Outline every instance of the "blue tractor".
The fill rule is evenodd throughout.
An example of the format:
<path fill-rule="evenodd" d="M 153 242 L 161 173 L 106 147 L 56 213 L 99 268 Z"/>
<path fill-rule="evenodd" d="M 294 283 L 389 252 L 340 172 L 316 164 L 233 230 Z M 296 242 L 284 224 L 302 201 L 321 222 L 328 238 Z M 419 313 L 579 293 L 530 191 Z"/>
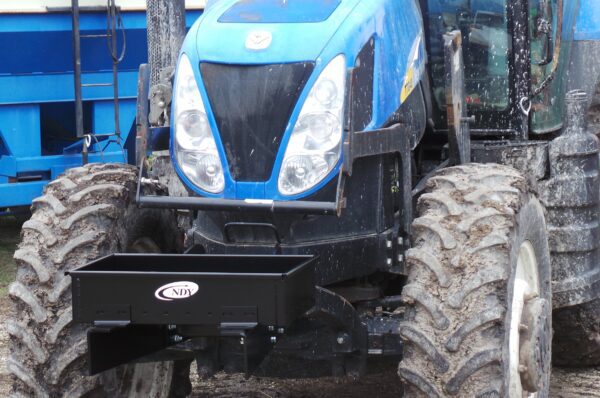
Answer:
<path fill-rule="evenodd" d="M 362 376 L 374 361 L 399 364 L 397 380 L 389 380 L 390 386 L 403 384 L 405 397 L 548 397 L 552 364 L 579 366 L 600 365 L 599 148 L 597 133 L 600 72 L 600 1 L 548 0 L 221 0 L 210 2 L 179 48 L 175 25 L 181 20 L 182 1 L 149 0 L 158 17 L 150 19 L 151 64 L 141 66 L 138 82 L 136 166 L 90 164 L 65 171 L 34 202 L 32 218 L 23 225 L 23 240 L 14 256 L 19 266 L 16 280 L 9 289 L 16 313 L 6 326 L 13 344 L 7 366 L 13 377 L 13 393 L 28 396 L 188 396 L 190 364 L 195 361 L 203 378 L 222 370 L 281 377 Z"/>

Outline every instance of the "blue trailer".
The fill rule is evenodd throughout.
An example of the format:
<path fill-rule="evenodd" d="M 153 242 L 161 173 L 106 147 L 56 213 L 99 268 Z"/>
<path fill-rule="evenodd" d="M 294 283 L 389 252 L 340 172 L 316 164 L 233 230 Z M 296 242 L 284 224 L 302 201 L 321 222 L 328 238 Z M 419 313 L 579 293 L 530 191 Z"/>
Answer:
<path fill-rule="evenodd" d="M 0 5 L 0 54 L 4 54 L 0 63 L 0 213 L 16 212 L 30 205 L 33 199 L 41 195 L 43 187 L 66 169 L 82 164 L 82 140 L 76 136 L 72 32 L 70 1 L 26 1 L 11 5 Z M 83 113 L 84 117 L 84 132 L 101 135 L 115 132 L 113 96 L 113 88 L 106 83 L 112 82 L 112 62 L 104 36 L 107 24 L 106 1 L 96 1 L 97 7 L 85 3 L 80 15 Z M 108 137 L 92 140 L 89 150 L 89 162 L 128 162 L 131 152 L 127 149 L 134 139 L 136 94 L 138 67 L 147 60 L 146 15 L 143 2 L 124 2 L 121 8 L 126 40 L 126 54 L 118 66 L 120 125 L 122 144 L 118 144 Z M 187 25 L 191 25 L 201 14 L 202 1 L 188 2 Z M 123 40 L 119 34 L 118 47 L 122 48 Z M 37 4 L 54 4 L 56 8 Z M 107 84 L 98 87 L 92 84 Z"/>

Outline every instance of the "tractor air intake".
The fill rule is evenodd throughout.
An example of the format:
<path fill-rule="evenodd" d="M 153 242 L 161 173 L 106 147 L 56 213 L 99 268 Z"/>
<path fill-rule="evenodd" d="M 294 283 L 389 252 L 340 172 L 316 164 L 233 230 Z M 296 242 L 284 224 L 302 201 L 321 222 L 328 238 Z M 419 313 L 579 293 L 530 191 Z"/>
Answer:
<path fill-rule="evenodd" d="M 305 62 L 301 63 L 249 66 L 204 63 L 200 65 L 203 82 L 206 88 L 211 107 L 226 154 L 230 172 L 234 180 L 258 182 L 268 180 L 272 173 L 275 160 L 287 125 L 300 95 L 314 68 L 314 63 Z"/>

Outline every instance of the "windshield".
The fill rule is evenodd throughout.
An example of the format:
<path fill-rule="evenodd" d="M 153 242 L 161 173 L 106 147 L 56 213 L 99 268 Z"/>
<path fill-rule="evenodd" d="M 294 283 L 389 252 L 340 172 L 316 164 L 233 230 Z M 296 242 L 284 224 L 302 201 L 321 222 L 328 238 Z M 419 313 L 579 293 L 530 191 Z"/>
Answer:
<path fill-rule="evenodd" d="M 430 37 L 430 61 L 436 102 L 442 109 L 445 105 L 445 72 L 442 34 L 455 30 L 460 30 L 463 38 L 463 52 L 465 67 L 465 82 L 468 105 L 475 110 L 506 110 L 509 105 L 509 70 L 508 55 L 511 49 L 511 44 L 507 26 L 506 4 L 507 0 L 428 0 L 428 18 Z"/>

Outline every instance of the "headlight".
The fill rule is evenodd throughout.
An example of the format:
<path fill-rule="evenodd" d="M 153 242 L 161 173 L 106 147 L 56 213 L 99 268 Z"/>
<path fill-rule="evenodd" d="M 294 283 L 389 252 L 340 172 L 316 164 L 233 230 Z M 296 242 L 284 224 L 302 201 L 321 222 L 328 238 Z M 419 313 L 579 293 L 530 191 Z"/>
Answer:
<path fill-rule="evenodd" d="M 339 55 L 330 62 L 321 74 L 312 88 L 303 106 L 289 141 L 281 168 L 278 181 L 278 189 L 282 195 L 295 195 L 303 192 L 313 187 L 323 180 L 336 166 L 341 156 L 343 124 L 343 113 L 345 94 L 346 73 L 345 56 Z"/>
<path fill-rule="evenodd" d="M 187 56 L 183 54 L 180 59 L 175 80 L 174 123 L 174 151 L 176 160 L 181 170 L 190 181 L 203 190 L 212 193 L 221 193 L 224 188 L 224 176 L 222 164 L 214 137 L 190 62 Z"/>

